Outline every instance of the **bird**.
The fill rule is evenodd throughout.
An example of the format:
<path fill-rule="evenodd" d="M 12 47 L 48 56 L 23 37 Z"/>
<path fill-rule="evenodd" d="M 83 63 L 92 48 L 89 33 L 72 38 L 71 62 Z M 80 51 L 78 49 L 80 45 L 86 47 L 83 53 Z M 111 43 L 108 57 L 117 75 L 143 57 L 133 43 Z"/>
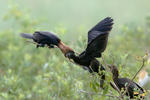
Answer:
<path fill-rule="evenodd" d="M 63 42 L 62 43 L 61 39 L 51 32 L 39 31 L 34 32 L 34 34 L 33 35 L 28 33 L 21 33 L 21 36 L 28 39 L 32 39 L 33 41 L 37 43 L 37 47 L 43 47 L 47 45 L 49 48 L 53 48 L 55 46 L 59 48 L 61 50 L 65 57 L 69 59 L 75 61 L 73 62 L 79 65 L 82 66 L 83 69 L 87 70 L 91 73 L 96 72 L 94 73 L 99 73 L 100 76 L 101 76 L 101 82 L 99 83 L 103 83 L 103 80 L 105 80 L 105 76 L 104 74 L 100 74 L 99 71 L 99 68 L 101 71 L 105 71 L 105 69 L 103 65 L 99 63 L 99 61 L 95 58 L 100 58 L 102 53 L 105 51 L 107 45 L 108 39 L 109 34 L 112 29 L 113 23 L 113 19 L 110 17 L 106 17 L 97 24 L 92 28 L 88 31 L 88 41 L 86 49 L 78 55 L 76 53 L 73 49 L 68 46 Z"/>
<path fill-rule="evenodd" d="M 127 92 L 125 93 L 127 97 L 128 96 L 131 98 L 129 99 L 138 98 L 141 100 L 142 98 L 143 100 L 145 96 L 145 92 L 146 93 L 144 89 L 135 82 L 131 80 L 128 78 L 119 78 L 119 72 L 116 66 L 112 65 L 108 66 L 110 67 L 110 71 L 112 72 L 112 77 L 115 84 L 122 93 Z"/>

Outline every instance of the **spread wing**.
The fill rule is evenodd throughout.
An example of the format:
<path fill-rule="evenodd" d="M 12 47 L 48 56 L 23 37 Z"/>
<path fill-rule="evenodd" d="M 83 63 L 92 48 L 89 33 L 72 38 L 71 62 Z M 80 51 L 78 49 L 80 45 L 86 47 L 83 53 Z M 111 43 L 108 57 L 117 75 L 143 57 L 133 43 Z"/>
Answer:
<path fill-rule="evenodd" d="M 111 31 L 113 23 L 113 19 L 109 17 L 106 18 L 101 21 L 88 32 L 88 44 L 86 50 L 86 55 L 88 55 L 94 57 L 101 57 L 101 53 L 105 50 L 107 43 L 109 32 Z"/>

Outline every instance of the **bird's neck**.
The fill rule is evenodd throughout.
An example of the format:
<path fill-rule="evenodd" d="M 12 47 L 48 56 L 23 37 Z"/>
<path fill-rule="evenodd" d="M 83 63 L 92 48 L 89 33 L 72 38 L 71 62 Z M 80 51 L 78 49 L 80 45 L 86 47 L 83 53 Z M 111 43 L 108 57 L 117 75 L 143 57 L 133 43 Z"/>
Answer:
<path fill-rule="evenodd" d="M 118 80 L 118 78 L 119 74 L 117 73 L 115 74 L 113 74 L 113 79 L 114 81 Z"/>
<path fill-rule="evenodd" d="M 65 56 L 66 54 L 67 53 L 71 51 L 73 51 L 73 50 L 61 41 L 60 41 L 58 45 L 58 49 L 59 47 L 60 49 Z"/>

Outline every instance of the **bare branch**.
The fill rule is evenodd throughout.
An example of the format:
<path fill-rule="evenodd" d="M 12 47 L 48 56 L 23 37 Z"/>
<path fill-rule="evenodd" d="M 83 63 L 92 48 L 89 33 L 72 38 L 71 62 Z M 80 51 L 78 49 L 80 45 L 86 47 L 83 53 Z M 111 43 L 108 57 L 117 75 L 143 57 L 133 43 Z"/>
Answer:
<path fill-rule="evenodd" d="M 145 60 L 143 58 L 142 63 L 142 65 L 140 69 L 138 71 L 134 76 L 132 79 L 132 81 L 135 79 L 138 74 L 143 68 L 145 64 Z"/>
<path fill-rule="evenodd" d="M 121 92 L 117 86 L 112 82 L 110 82 L 111 87 L 115 89 L 116 91 L 117 89 L 117 91 L 120 95 L 119 100 L 122 100 L 123 98 L 123 96 Z"/>
<path fill-rule="evenodd" d="M 110 82 L 111 87 L 118 91 L 119 94 L 120 92 L 120 91 L 116 85 L 112 82 Z"/>

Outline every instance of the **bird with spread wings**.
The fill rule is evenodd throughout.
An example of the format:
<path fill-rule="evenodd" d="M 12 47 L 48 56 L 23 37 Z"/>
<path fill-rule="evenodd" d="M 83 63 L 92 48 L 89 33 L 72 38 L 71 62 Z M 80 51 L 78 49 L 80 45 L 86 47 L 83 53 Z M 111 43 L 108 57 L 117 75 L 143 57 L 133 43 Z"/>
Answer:
<path fill-rule="evenodd" d="M 42 47 L 47 46 L 50 48 L 54 48 L 52 47 L 57 46 L 62 52 L 66 58 L 71 59 L 77 64 L 81 66 L 85 69 L 92 73 L 94 72 L 99 73 L 100 77 L 101 75 L 100 84 L 102 88 L 104 86 L 102 86 L 105 79 L 105 77 L 104 73 L 100 75 L 99 69 L 101 71 L 105 70 L 105 69 L 102 64 L 100 64 L 98 60 L 95 58 L 100 58 L 102 53 L 105 51 L 107 44 L 109 34 L 112 28 L 113 23 L 113 19 L 111 17 L 107 17 L 94 26 L 90 31 L 89 29 L 88 36 L 88 41 L 86 49 L 81 53 L 78 55 L 75 53 L 76 52 L 64 43 L 62 42 L 60 38 L 59 38 L 51 32 L 39 31 L 34 32 L 33 36 L 32 34 L 25 33 L 21 33 L 21 36 L 28 39 L 32 39 L 37 45 L 37 47 Z"/>

